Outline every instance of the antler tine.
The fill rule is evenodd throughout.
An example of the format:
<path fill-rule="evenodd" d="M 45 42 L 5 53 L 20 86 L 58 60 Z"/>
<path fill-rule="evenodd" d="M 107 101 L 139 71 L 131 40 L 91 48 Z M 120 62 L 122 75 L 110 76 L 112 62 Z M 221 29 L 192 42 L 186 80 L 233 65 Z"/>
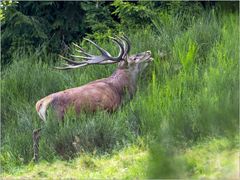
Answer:
<path fill-rule="evenodd" d="M 67 64 L 76 65 L 82 64 L 87 62 L 85 61 L 78 62 L 76 61 L 72 60 L 63 56 L 59 55 L 59 56 L 67 62 L 69 63 Z"/>
<path fill-rule="evenodd" d="M 71 57 L 83 59 L 89 60 L 91 58 L 89 57 L 81 56 L 70 54 Z"/>
<path fill-rule="evenodd" d="M 53 67 L 56 69 L 60 70 L 64 70 L 73 69 L 85 66 L 89 65 L 86 63 L 85 64 L 73 65 L 75 66 L 71 65 L 68 65 L 64 67 Z"/>
<path fill-rule="evenodd" d="M 82 51 L 84 51 L 84 49 L 76 44 L 74 43 L 72 43 L 72 44 Z"/>
<path fill-rule="evenodd" d="M 126 35 L 123 35 L 122 38 L 124 38 L 127 45 L 128 49 L 127 53 L 129 53 L 131 48 L 131 44 L 130 41 Z"/>
<path fill-rule="evenodd" d="M 130 51 L 130 42 L 126 36 L 124 35 L 120 37 L 117 38 L 119 39 L 123 42 L 124 46 L 124 50 L 125 52 L 123 56 L 125 59 L 126 57 L 126 56 Z"/>
<path fill-rule="evenodd" d="M 83 48 L 74 43 L 72 44 L 80 50 L 76 50 L 76 51 L 85 55 L 89 57 L 90 57 L 94 56 L 86 52 L 85 51 Z"/>
<path fill-rule="evenodd" d="M 110 37 L 112 40 L 114 42 L 118 45 L 120 49 L 119 53 L 117 57 L 112 57 L 111 60 L 116 61 L 121 61 L 124 54 L 124 44 L 120 41 L 119 40 L 116 36 L 116 38 L 114 37 Z"/>
<path fill-rule="evenodd" d="M 102 48 L 94 42 L 89 39 L 85 38 L 83 38 L 94 45 L 102 54 L 103 55 L 111 57 L 111 56 L 106 50 Z"/>
<path fill-rule="evenodd" d="M 115 37 L 118 41 L 118 42 L 122 44 L 124 53 L 123 52 L 122 59 L 126 60 L 125 57 L 127 53 L 126 43 L 125 43 L 123 39 L 118 36 L 115 35 Z"/>

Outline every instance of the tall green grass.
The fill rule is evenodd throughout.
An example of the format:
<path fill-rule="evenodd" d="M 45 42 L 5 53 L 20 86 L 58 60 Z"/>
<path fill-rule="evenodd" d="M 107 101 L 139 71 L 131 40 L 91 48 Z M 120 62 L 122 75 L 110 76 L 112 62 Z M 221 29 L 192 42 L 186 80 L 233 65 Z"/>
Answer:
<path fill-rule="evenodd" d="M 54 63 L 45 64 L 34 55 L 16 56 L 10 66 L 2 72 L 1 89 L 2 108 L 1 113 L 2 131 L 1 164 L 4 171 L 11 171 L 13 167 L 17 167 L 30 162 L 33 154 L 32 143 L 32 129 L 42 126 L 43 130 L 40 145 L 40 153 L 41 159 L 52 160 L 58 158 L 69 159 L 85 151 L 102 154 L 109 152 L 114 149 L 118 149 L 130 143 L 134 143 L 138 137 L 142 138 L 146 144 L 157 143 L 162 149 L 153 148 L 153 156 L 159 153 L 168 158 L 161 162 L 163 167 L 168 164 L 169 170 L 174 169 L 170 163 L 172 155 L 177 148 L 191 144 L 205 137 L 227 136 L 228 137 L 235 136 L 238 130 L 238 103 L 239 99 L 238 72 L 238 15 L 234 14 L 216 15 L 212 12 L 204 14 L 197 19 L 189 19 L 189 22 L 179 21 L 179 17 L 161 14 L 153 19 L 155 29 L 150 28 L 135 30 L 130 30 L 127 34 L 132 42 L 132 53 L 151 50 L 154 58 L 153 62 L 146 71 L 141 74 L 138 84 L 138 92 L 132 101 L 127 103 L 116 112 L 112 114 L 101 112 L 94 114 L 83 114 L 76 118 L 70 111 L 64 122 L 58 123 L 50 113 L 47 124 L 42 125 L 35 111 L 35 104 L 37 100 L 51 93 L 73 87 L 82 85 L 90 81 L 111 75 L 116 66 L 90 66 L 85 68 L 62 72 L 53 69 Z M 98 43 L 112 52 L 117 53 L 108 40 Z M 91 53 L 97 53 L 97 51 L 83 41 L 83 46 L 90 49 Z M 163 176 L 157 172 L 152 174 L 156 174 L 151 178 L 167 177 L 168 173 Z M 50 58 L 49 62 L 54 62 L 54 59 Z"/>
<path fill-rule="evenodd" d="M 83 114 L 79 117 L 75 117 L 75 114 L 69 113 L 63 124 L 59 124 L 56 118 L 50 114 L 48 118 L 48 123 L 42 124 L 35 110 L 35 103 L 41 98 L 51 93 L 73 87 L 79 86 L 93 80 L 108 76 L 113 72 L 114 66 L 109 66 L 89 67 L 71 72 L 58 71 L 53 69 L 53 64 L 48 65 L 43 63 L 33 56 L 27 57 L 23 56 L 12 64 L 11 67 L 3 72 L 1 95 L 2 101 L 2 110 L 1 115 L 2 119 L 2 135 L 1 160 L 4 170 L 11 169 L 11 167 L 17 166 L 31 161 L 33 155 L 32 142 L 32 133 L 35 128 L 43 127 L 40 144 L 40 149 L 41 159 L 52 160 L 58 157 L 66 159 L 72 158 L 77 152 L 88 151 L 102 153 L 110 152 L 110 150 L 119 148 L 131 142 L 136 135 L 135 130 L 137 125 L 134 121 L 133 116 L 128 116 L 129 109 L 125 108 L 113 114 L 99 113 L 87 116 Z"/>
<path fill-rule="evenodd" d="M 213 135 L 216 136 L 223 136 L 237 133 L 238 111 L 238 51 L 238 24 L 236 15 L 230 14 L 217 19 L 213 14 L 212 22 L 206 21 L 203 17 L 194 23 L 186 30 L 174 37 L 175 41 L 172 45 L 172 52 L 168 54 L 168 58 L 160 58 L 156 54 L 152 72 L 152 77 L 145 91 L 140 90 L 135 102 L 133 100 L 133 106 L 135 110 L 139 112 L 139 117 L 141 117 L 141 127 L 144 132 L 151 135 L 155 135 L 161 132 L 171 133 L 174 138 L 178 138 L 182 140 L 195 140 L 199 138 Z M 210 39 L 200 40 L 204 42 L 199 44 L 200 35 L 198 32 L 200 24 L 207 29 L 205 31 Z M 219 21 L 218 26 L 218 35 L 211 35 L 212 29 L 216 29 L 216 21 Z M 208 47 L 208 51 L 203 51 L 204 44 Z M 155 128 L 156 134 L 153 133 Z"/>
<path fill-rule="evenodd" d="M 145 95 L 140 93 L 140 97 L 134 106 L 142 119 L 141 124 L 142 131 L 152 138 L 156 138 L 156 142 L 151 147 L 151 151 L 153 164 L 150 167 L 150 178 L 181 178 L 184 173 L 183 169 L 177 167 L 183 167 L 185 163 L 174 157 L 179 151 L 178 147 L 185 147 L 194 143 L 201 139 L 208 137 L 228 137 L 230 141 L 237 133 L 239 129 L 238 125 L 239 113 L 238 105 L 239 101 L 239 87 L 238 80 L 239 76 L 238 61 L 238 49 L 239 45 L 238 24 L 238 15 L 230 14 L 217 17 L 212 13 L 210 19 L 208 16 L 208 21 L 203 17 L 193 24 L 185 31 L 175 37 L 175 43 L 171 45 L 173 50 L 168 62 L 162 61 L 162 68 L 155 69 L 152 74 L 152 82 L 148 87 L 148 91 Z M 202 30 L 204 27 L 207 34 L 202 37 Z M 165 72 L 164 78 L 160 77 L 162 73 L 161 71 Z M 165 80 L 161 84 L 161 79 Z M 214 29 L 218 30 L 213 33 Z M 203 38 L 208 37 L 208 39 Z"/>

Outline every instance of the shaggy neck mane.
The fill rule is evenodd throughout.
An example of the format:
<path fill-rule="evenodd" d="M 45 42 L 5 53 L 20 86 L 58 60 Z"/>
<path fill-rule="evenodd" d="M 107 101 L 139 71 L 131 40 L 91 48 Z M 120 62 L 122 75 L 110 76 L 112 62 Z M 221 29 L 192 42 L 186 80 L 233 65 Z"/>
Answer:
<path fill-rule="evenodd" d="M 112 86 L 116 88 L 117 92 L 122 96 L 124 96 L 126 92 L 127 91 L 130 95 L 131 98 L 134 94 L 136 90 L 136 83 L 132 78 L 130 73 L 128 69 L 118 69 L 108 78 L 107 79 L 107 83 L 111 84 Z"/>

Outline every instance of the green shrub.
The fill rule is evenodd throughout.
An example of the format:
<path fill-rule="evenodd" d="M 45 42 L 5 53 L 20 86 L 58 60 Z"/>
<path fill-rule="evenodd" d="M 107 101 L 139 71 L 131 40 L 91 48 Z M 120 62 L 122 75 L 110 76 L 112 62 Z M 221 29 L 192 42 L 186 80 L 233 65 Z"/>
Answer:
<path fill-rule="evenodd" d="M 152 79 L 147 91 L 139 92 L 138 99 L 132 103 L 135 111 L 138 112 L 141 122 L 141 129 L 144 133 L 155 137 L 159 136 L 170 140 L 170 142 L 178 140 L 183 141 L 195 141 L 200 138 L 208 136 L 221 136 L 234 135 L 237 131 L 237 125 L 238 113 L 237 106 L 239 97 L 237 94 L 238 90 L 237 77 L 238 77 L 237 50 L 236 51 L 238 37 L 237 32 L 237 16 L 232 14 L 227 22 L 226 16 L 219 17 L 219 23 L 215 24 L 215 16 L 211 19 L 214 25 L 219 28 L 217 36 L 210 36 L 205 45 L 209 48 L 206 52 L 200 51 L 199 39 L 195 30 L 195 25 L 175 37 L 175 42 L 172 46 L 172 52 L 167 61 L 161 60 L 155 55 L 154 68 L 152 75 Z M 208 27 L 212 30 L 212 26 L 206 26 L 202 22 L 202 27 Z M 157 44 L 153 39 L 152 43 Z M 211 21 L 206 23 L 211 25 Z"/>
<path fill-rule="evenodd" d="M 129 125 L 128 111 L 124 110 L 111 114 L 104 112 L 98 112 L 91 115 L 87 114 L 81 114 L 76 117 L 76 115 L 73 111 L 68 113 L 65 118 L 64 121 L 59 123 L 53 116 L 49 116 L 47 124 L 43 128 L 41 143 L 40 148 L 40 153 L 43 158 L 49 160 L 54 157 L 50 155 L 54 153 L 53 152 L 57 155 L 59 155 L 63 158 L 68 159 L 79 153 L 87 151 L 88 152 L 105 153 L 110 151 L 114 148 L 118 148 L 127 143 L 131 142 L 134 135 Z"/>
<path fill-rule="evenodd" d="M 2 87 L 1 92 L 2 105 L 1 116 L 2 129 L 1 134 L 2 145 L 1 149 L 2 153 L 1 159 L 3 166 L 3 170 L 8 170 L 12 166 L 18 166 L 30 162 L 33 156 L 33 152 L 32 133 L 34 129 L 43 126 L 42 137 L 40 144 L 40 156 L 44 159 L 51 160 L 57 157 L 69 158 L 73 156 L 82 149 L 85 151 L 94 151 L 101 152 L 110 151 L 115 148 L 121 147 L 126 142 L 131 142 L 134 134 L 132 129 L 136 129 L 129 121 L 127 109 L 115 114 L 100 113 L 95 115 L 89 116 L 82 115 L 77 118 L 72 114 L 67 117 L 63 124 L 58 124 L 56 118 L 50 116 L 46 125 L 41 124 L 35 109 L 35 102 L 51 93 L 73 87 L 79 86 L 95 79 L 108 76 L 113 72 L 114 66 L 94 66 L 72 71 L 59 71 L 53 69 L 54 64 L 49 65 L 44 63 L 34 55 L 30 56 L 24 56 L 17 58 L 3 73 L 3 78 L 1 82 Z M 81 139 L 80 149 L 74 148 L 72 144 L 75 137 Z M 11 165 L 8 164 L 11 160 Z M 95 48 L 93 51 L 96 52 Z"/>
<path fill-rule="evenodd" d="M 166 178 L 173 169 L 170 156 L 176 152 L 167 153 L 169 149 L 188 145 L 208 136 L 234 136 L 237 132 L 239 91 L 238 80 L 239 75 L 238 70 L 238 14 L 217 15 L 212 11 L 202 13 L 203 17 L 189 18 L 187 22 L 175 14 L 158 12 L 155 17 L 149 16 L 154 24 L 140 29 L 128 29 L 127 34 L 132 42 L 131 54 L 151 49 L 154 60 L 147 70 L 141 74 L 137 93 L 132 101 L 123 105 L 117 112 L 110 114 L 103 112 L 92 114 L 81 114 L 78 118 L 70 111 L 64 122 L 57 122 L 50 112 L 47 123 L 43 127 L 40 145 L 40 155 L 42 159 L 52 160 L 56 158 L 68 159 L 84 151 L 102 154 L 121 147 L 129 143 L 133 143 L 140 136 L 146 144 L 157 143 L 156 147 L 160 146 L 159 157 L 166 156 L 166 172 L 161 172 Z M 109 76 L 115 69 L 117 65 L 105 66 L 91 66 L 71 71 L 61 71 L 53 70 L 52 67 L 60 64 L 60 62 L 54 63 L 55 58 L 47 55 L 41 59 L 35 54 L 22 55 L 18 53 L 13 56 L 13 63 L 2 72 L 1 93 L 2 104 L 1 109 L 2 135 L 1 160 L 4 171 L 10 171 L 12 166 L 18 166 L 31 161 L 33 151 L 31 138 L 33 129 L 41 126 L 40 122 L 34 107 L 37 100 L 51 93 L 73 87 L 79 86 L 93 80 Z M 117 47 L 113 46 L 108 40 L 102 40 L 100 35 L 96 38 L 98 43 L 113 54 L 117 54 Z M 88 51 L 97 55 L 97 49 L 84 41 L 80 44 Z M 153 153 L 158 155 L 158 148 L 154 148 Z M 176 169 L 175 175 L 182 171 Z M 173 158 L 173 162 L 181 162 Z M 45 64 L 47 58 L 50 63 Z"/>

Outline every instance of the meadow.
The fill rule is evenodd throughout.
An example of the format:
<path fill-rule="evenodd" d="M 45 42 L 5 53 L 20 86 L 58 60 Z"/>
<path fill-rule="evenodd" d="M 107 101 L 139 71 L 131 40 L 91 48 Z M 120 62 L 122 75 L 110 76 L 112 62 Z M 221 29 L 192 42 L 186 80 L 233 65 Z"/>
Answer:
<path fill-rule="evenodd" d="M 124 33 L 130 38 L 132 46 L 131 54 L 151 50 L 154 61 L 140 76 L 138 82 L 138 90 L 132 101 L 126 102 L 115 113 L 98 112 L 94 114 L 81 114 L 77 118 L 73 112 L 69 112 L 63 122 L 59 123 L 50 111 L 46 125 L 42 123 L 36 113 L 35 104 L 39 99 L 51 93 L 73 87 L 77 87 L 94 80 L 109 76 L 115 71 L 117 65 L 95 66 L 90 66 L 69 71 L 60 71 L 52 68 L 62 62 L 55 56 L 46 53 L 39 56 L 37 51 L 20 52 L 12 54 L 12 63 L 4 67 L 1 74 L 1 177 L 50 178 L 56 176 L 68 178 L 122 178 L 126 179 L 141 178 L 238 178 L 239 128 L 239 13 L 231 12 L 217 13 L 213 10 L 203 11 L 196 17 L 174 16 L 167 13 L 161 12 L 151 18 L 151 26 L 137 29 L 130 29 Z M 40 160 L 38 164 L 33 163 L 32 133 L 34 129 L 42 126 L 40 145 Z M 117 49 L 112 45 L 108 38 L 102 38 L 98 33 L 94 40 L 106 49 L 115 54 Z M 94 53 L 98 51 L 84 41 L 75 40 L 83 47 Z M 88 37 L 93 38 L 93 34 Z"/>

